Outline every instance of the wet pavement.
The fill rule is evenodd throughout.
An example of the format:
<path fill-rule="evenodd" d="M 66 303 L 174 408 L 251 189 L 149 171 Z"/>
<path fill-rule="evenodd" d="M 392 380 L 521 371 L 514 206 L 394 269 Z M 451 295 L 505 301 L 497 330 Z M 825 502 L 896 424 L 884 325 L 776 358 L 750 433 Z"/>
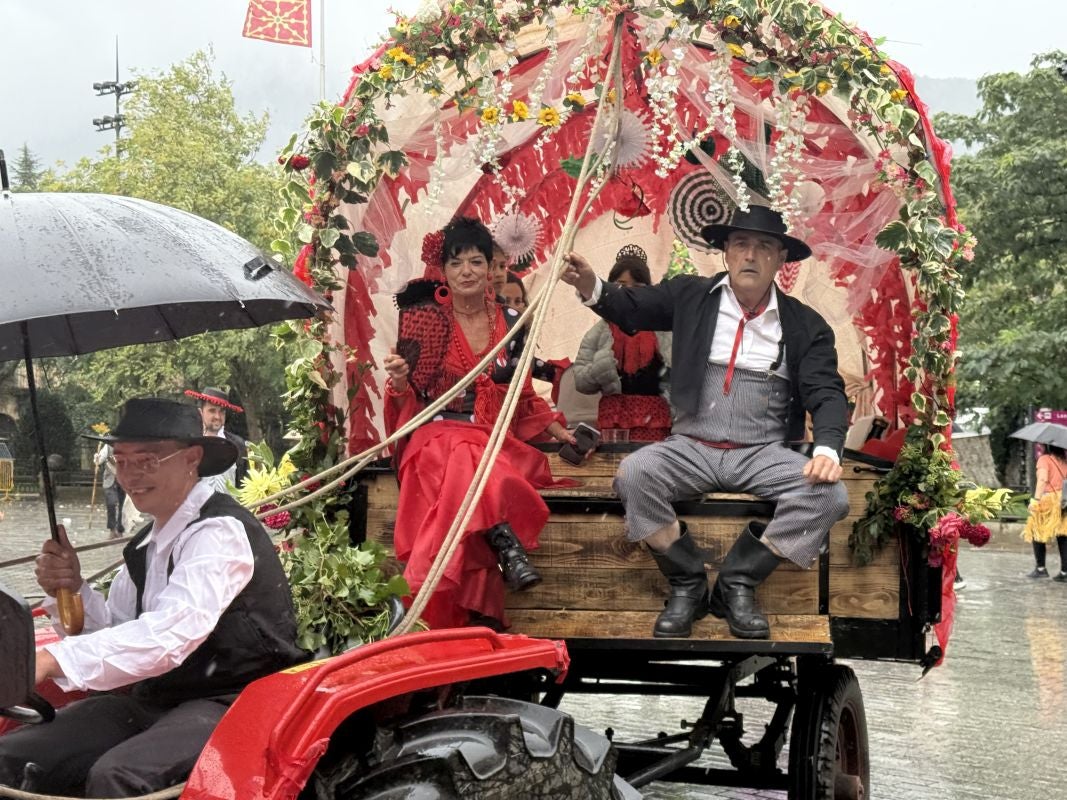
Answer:
<path fill-rule="evenodd" d="M 918 666 L 880 662 L 849 662 L 858 674 L 865 699 L 872 763 L 872 798 L 879 800 L 1043 800 L 1067 796 L 1067 626 L 1067 584 L 1023 578 L 1033 559 L 1010 530 L 982 551 L 964 546 L 959 563 L 968 586 L 960 593 L 956 627 L 945 664 L 921 680 Z M 696 719 L 703 702 L 684 698 L 566 697 L 563 707 L 580 721 L 599 730 L 611 726 L 623 741 L 676 730 L 679 719 Z M 0 561 L 36 550 L 48 531 L 44 506 L 35 501 L 18 501 L 0 506 Z M 88 493 L 62 493 L 57 516 L 70 518 L 78 544 L 106 541 L 104 506 L 98 502 L 90 521 Z M 784 798 L 786 793 L 724 788 L 692 788 L 656 783 L 644 792 L 649 800 L 763 799 Z M 32 565 L 0 569 L 0 581 L 25 593 L 33 593 Z M 763 703 L 739 702 L 749 731 L 759 733 L 768 717 Z M 120 557 L 117 547 L 82 554 L 84 574 Z M 724 756 L 717 749 L 706 763 L 726 765 Z M 1047 566 L 1054 575 L 1061 565 L 1052 552 Z"/>

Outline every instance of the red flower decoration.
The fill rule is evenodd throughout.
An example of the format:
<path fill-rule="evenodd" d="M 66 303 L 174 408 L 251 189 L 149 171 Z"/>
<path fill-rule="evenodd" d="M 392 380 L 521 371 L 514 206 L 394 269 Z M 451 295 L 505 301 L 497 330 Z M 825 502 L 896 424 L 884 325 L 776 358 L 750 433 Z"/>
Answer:
<path fill-rule="evenodd" d="M 300 154 L 292 156 L 289 160 L 288 164 L 291 169 L 295 171 L 300 171 L 306 169 L 310 164 L 310 160 L 308 156 Z"/>
<path fill-rule="evenodd" d="M 427 234 L 423 240 L 421 258 L 426 267 L 423 278 L 444 283 L 444 276 L 442 271 L 443 261 L 444 232 L 439 230 Z"/>
<path fill-rule="evenodd" d="M 313 281 L 308 267 L 308 263 L 312 250 L 312 245 L 308 244 L 302 248 L 295 261 L 293 267 L 293 272 L 294 276 L 308 286 L 312 287 Z"/>
<path fill-rule="evenodd" d="M 287 511 L 283 511 L 278 513 L 266 516 L 262 520 L 263 524 L 267 527 L 273 530 L 282 530 L 290 524 L 291 520 L 291 514 Z M 258 511 L 261 513 L 277 508 L 277 504 L 269 503 L 259 507 Z"/>

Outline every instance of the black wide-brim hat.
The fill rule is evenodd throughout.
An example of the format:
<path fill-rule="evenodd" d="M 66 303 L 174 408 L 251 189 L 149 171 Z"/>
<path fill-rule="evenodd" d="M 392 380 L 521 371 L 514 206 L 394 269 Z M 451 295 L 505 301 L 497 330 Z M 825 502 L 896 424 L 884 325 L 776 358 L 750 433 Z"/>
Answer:
<path fill-rule="evenodd" d="M 724 251 L 726 241 L 730 233 L 740 231 L 757 232 L 773 236 L 781 241 L 787 252 L 786 262 L 801 261 L 811 256 L 812 252 L 809 246 L 801 240 L 788 235 L 785 223 L 780 213 L 765 206 L 751 205 L 747 211 L 737 208 L 731 216 L 729 223 L 705 225 L 701 230 L 701 235 L 711 246 Z"/>
<path fill-rule="evenodd" d="M 198 468 L 198 476 L 203 477 L 221 474 L 236 462 L 238 455 L 237 447 L 226 438 L 215 436 L 204 436 L 200 414 L 194 406 L 159 398 L 138 398 L 127 401 L 122 409 L 119 421 L 113 431 L 106 435 L 82 434 L 86 438 L 108 443 L 171 440 L 203 448 L 203 456 Z"/>

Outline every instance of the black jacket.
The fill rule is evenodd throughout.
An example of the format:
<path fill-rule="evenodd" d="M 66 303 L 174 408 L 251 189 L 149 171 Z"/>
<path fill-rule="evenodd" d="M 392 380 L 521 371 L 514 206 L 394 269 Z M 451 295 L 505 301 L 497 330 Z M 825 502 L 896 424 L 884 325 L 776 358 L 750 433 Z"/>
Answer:
<path fill-rule="evenodd" d="M 241 437 L 223 428 L 223 433 L 224 437 L 236 446 L 238 451 L 238 455 L 235 466 L 235 471 L 234 486 L 239 488 L 243 485 L 248 473 L 248 461 L 247 446 L 245 440 Z"/>
<path fill-rule="evenodd" d="M 710 292 L 728 273 L 723 272 L 711 277 L 679 276 L 656 285 L 626 288 L 604 281 L 600 299 L 592 308 L 597 314 L 627 330 L 668 330 L 673 332 L 671 381 L 671 403 L 680 410 L 693 414 L 699 413 L 699 398 L 716 326 L 722 291 Z M 805 410 L 812 415 L 815 443 L 842 452 L 847 431 L 848 410 L 843 381 L 838 372 L 833 330 L 814 309 L 781 292 L 775 287 L 786 352 L 786 364 L 793 391 L 787 428 L 789 441 L 804 438 Z"/>

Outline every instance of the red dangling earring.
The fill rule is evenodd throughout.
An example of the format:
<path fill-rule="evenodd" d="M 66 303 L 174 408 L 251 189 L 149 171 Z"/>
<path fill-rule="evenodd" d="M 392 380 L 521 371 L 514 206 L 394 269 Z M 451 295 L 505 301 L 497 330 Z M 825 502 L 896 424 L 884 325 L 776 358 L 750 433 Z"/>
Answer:
<path fill-rule="evenodd" d="M 437 303 L 443 306 L 451 306 L 452 302 L 451 293 L 447 285 L 441 285 L 434 291 L 434 298 Z"/>

